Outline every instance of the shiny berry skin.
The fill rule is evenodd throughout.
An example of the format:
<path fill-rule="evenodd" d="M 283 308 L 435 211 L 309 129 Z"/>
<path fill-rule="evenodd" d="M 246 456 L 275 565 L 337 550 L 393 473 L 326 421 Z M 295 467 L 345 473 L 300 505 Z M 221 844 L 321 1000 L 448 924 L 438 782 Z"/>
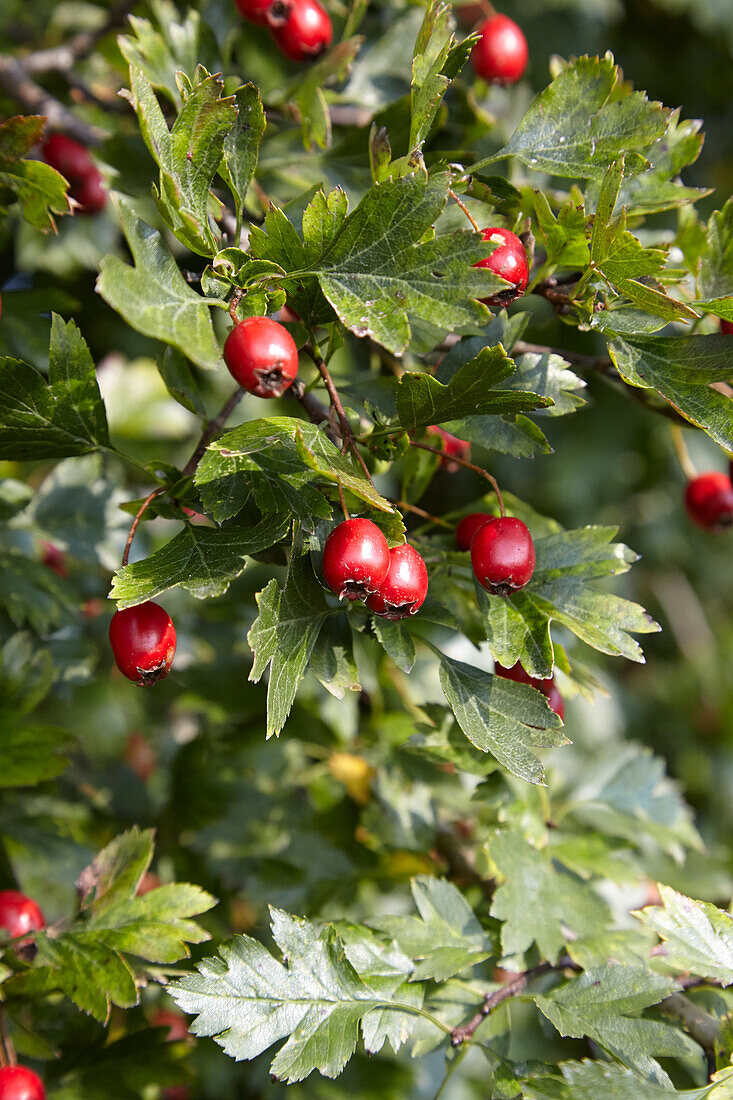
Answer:
<path fill-rule="evenodd" d="M 688 482 L 685 494 L 685 505 L 690 518 L 702 528 L 709 531 L 721 531 L 733 524 L 733 485 L 728 475 L 718 471 L 710 471 L 699 475 Z"/>
<path fill-rule="evenodd" d="M 437 425 L 432 425 L 427 428 L 427 434 L 438 437 L 440 441 L 441 448 L 444 454 L 440 461 L 441 466 L 452 472 L 458 468 L 458 464 L 451 460 L 456 458 L 466 460 L 470 459 L 470 443 L 453 435 Z"/>
<path fill-rule="evenodd" d="M 271 318 L 263 316 L 253 316 L 239 322 L 230 332 L 225 342 L 223 356 L 228 369 L 240 386 L 252 394 L 264 398 L 280 397 L 292 384 L 298 372 L 298 354 L 296 345 L 288 330 Z"/>
<path fill-rule="evenodd" d="M 416 613 L 422 605 L 426 597 L 428 589 L 428 576 L 425 562 L 416 549 L 408 544 L 404 544 L 391 548 L 389 569 L 384 580 L 375 593 L 366 600 L 366 606 L 377 615 L 390 620 L 398 620 Z"/>
<path fill-rule="evenodd" d="M 725 320 L 721 320 L 720 326 L 722 334 L 733 335 L 733 323 Z"/>
<path fill-rule="evenodd" d="M 486 227 L 481 234 L 483 240 L 496 244 L 492 253 L 472 266 L 486 268 L 513 285 L 482 301 L 486 304 L 505 306 L 523 294 L 527 286 L 529 278 L 529 269 L 526 251 L 519 237 L 511 231 L 502 227 Z"/>
<path fill-rule="evenodd" d="M 471 513 L 461 519 L 456 528 L 455 533 L 455 537 L 457 548 L 462 551 L 469 551 L 472 540 L 479 528 L 494 518 L 490 515 L 485 513 Z"/>
<path fill-rule="evenodd" d="M 0 1069 L 0 1100 L 45 1100 L 45 1089 L 42 1081 L 33 1071 L 21 1065 L 5 1066 Z"/>
<path fill-rule="evenodd" d="M 9 938 L 14 939 L 27 933 L 43 929 L 47 926 L 44 917 L 37 903 L 31 898 L 16 890 L 9 889 L 0 891 L 0 927 L 7 931 Z"/>
<path fill-rule="evenodd" d="M 390 564 L 390 551 L 384 534 L 372 521 L 365 518 L 355 518 L 341 522 L 328 536 L 324 549 L 322 566 L 325 584 L 342 599 L 354 600 L 365 599 L 378 589 L 386 577 Z"/>
<path fill-rule="evenodd" d="M 85 178 L 94 168 L 88 149 L 82 144 L 62 133 L 53 133 L 44 142 L 42 148 L 43 157 L 48 164 L 59 172 L 70 183 L 74 183 Z"/>
<path fill-rule="evenodd" d="M 509 517 L 494 518 L 479 528 L 471 542 L 471 560 L 473 571 L 482 586 L 494 595 L 506 597 L 527 584 L 533 575 L 535 564 L 535 553 L 534 544 L 529 530 L 520 519 Z"/>
<path fill-rule="evenodd" d="M 107 191 L 104 185 L 103 176 L 93 165 L 91 171 L 81 180 L 70 188 L 70 195 L 81 205 L 78 213 L 89 216 L 101 212 L 105 207 L 107 200 Z"/>
<path fill-rule="evenodd" d="M 481 37 L 472 50 L 471 58 L 475 73 L 486 81 L 501 84 L 513 84 L 520 80 L 525 71 L 528 60 L 528 49 L 526 39 L 520 27 L 506 15 L 494 14 L 479 27 Z"/>
<path fill-rule="evenodd" d="M 116 611 L 111 620 L 109 631 L 110 641 L 117 666 L 126 677 L 141 686 L 153 684 L 167 675 L 170 669 L 176 649 L 176 631 L 171 618 L 163 608 L 151 600 L 131 608 Z"/>
<path fill-rule="evenodd" d="M 333 30 L 331 20 L 328 14 L 316 0 L 293 0 L 289 15 L 283 24 L 273 28 L 273 37 L 280 50 L 291 60 L 302 61 L 315 59 L 328 49 L 333 39 Z"/>

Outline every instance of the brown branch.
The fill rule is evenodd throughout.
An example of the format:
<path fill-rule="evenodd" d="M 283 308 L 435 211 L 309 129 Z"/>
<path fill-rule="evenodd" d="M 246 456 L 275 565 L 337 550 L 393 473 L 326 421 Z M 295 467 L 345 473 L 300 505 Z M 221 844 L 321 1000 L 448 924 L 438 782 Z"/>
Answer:
<path fill-rule="evenodd" d="M 395 500 L 391 498 L 386 498 L 402 511 L 407 511 L 417 515 L 435 525 L 444 527 L 452 531 L 455 529 L 453 524 L 424 510 L 417 506 L 401 500 Z"/>
<path fill-rule="evenodd" d="M 374 486 L 370 472 L 358 448 L 337 389 L 325 362 L 315 349 L 312 344 L 306 343 L 303 348 L 313 361 L 319 371 L 326 387 L 331 404 L 336 414 L 339 424 L 344 447 L 349 449 L 357 460 L 370 484 Z"/>
<path fill-rule="evenodd" d="M 502 517 L 506 515 L 506 510 L 502 494 L 496 479 L 484 469 L 469 461 L 455 455 L 450 455 L 450 461 L 473 471 L 488 481 L 491 485 L 496 495 Z M 427 444 L 410 439 L 410 445 L 417 448 L 430 452 L 445 458 L 445 452 L 440 449 Z"/>
<path fill-rule="evenodd" d="M 531 343 L 523 341 L 517 341 L 513 348 L 513 353 L 522 354 L 528 353 L 545 354 L 557 354 L 573 365 L 584 369 L 595 370 L 604 372 L 614 368 L 610 357 L 589 355 L 561 348 Z"/>
<path fill-rule="evenodd" d="M 720 1034 L 720 1021 L 705 1011 L 681 993 L 673 993 L 662 1001 L 659 1006 L 663 1012 L 676 1018 L 682 1023 L 690 1036 L 704 1050 L 708 1063 L 709 1076 L 715 1069 L 715 1050 Z"/>
<path fill-rule="evenodd" d="M 493 1010 L 505 1001 L 522 994 L 530 982 L 547 973 L 558 973 L 567 969 L 579 970 L 580 968 L 566 955 L 556 965 L 546 962 L 520 973 L 517 977 L 485 997 L 482 1007 L 467 1024 L 454 1028 L 451 1034 L 451 1044 L 455 1047 L 459 1046 L 465 1041 L 472 1038 L 475 1032 L 483 1021 L 490 1015 Z"/>
<path fill-rule="evenodd" d="M 8 56 L 0 56 L 0 88 L 30 114 L 44 115 L 47 121 L 47 127 L 51 130 L 62 131 L 85 145 L 97 144 L 106 137 L 106 133 L 97 127 L 88 125 L 71 112 L 68 108 L 29 77 L 22 63 Z"/>
<path fill-rule="evenodd" d="M 223 427 L 234 409 L 243 396 L 244 390 L 239 387 L 230 397 L 216 416 L 205 423 L 199 440 L 191 456 L 181 472 L 181 477 L 189 477 L 194 473 L 203 456 L 210 441 Z M 122 567 L 128 564 L 130 549 L 138 526 L 147 509 L 154 499 L 167 490 L 168 486 L 158 486 L 146 497 L 135 516 L 131 525 L 126 542 L 122 557 Z"/>
<path fill-rule="evenodd" d="M 36 51 L 21 59 L 21 63 L 27 73 L 39 73 L 53 71 L 68 74 L 78 62 L 89 55 L 101 39 L 111 31 L 124 25 L 128 13 L 133 5 L 127 0 L 119 0 L 111 5 L 105 23 L 96 30 L 77 34 L 66 43 L 51 48 Z"/>
<path fill-rule="evenodd" d="M 301 405 L 307 414 L 312 423 L 317 425 L 329 420 L 329 410 L 312 394 L 306 391 L 305 385 L 300 379 L 296 379 L 291 386 L 289 392 Z"/>

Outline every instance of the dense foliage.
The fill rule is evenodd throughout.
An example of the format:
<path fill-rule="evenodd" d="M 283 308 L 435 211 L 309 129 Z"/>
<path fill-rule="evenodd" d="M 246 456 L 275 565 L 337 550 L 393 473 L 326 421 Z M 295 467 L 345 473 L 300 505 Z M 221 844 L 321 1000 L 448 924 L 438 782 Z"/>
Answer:
<path fill-rule="evenodd" d="M 0 1100 L 22 1100 L 7 1064 L 31 1066 L 52 1098 L 246 1096 L 572 1100 L 722 1100 L 733 1095 L 733 965 L 731 582 L 733 411 L 733 216 L 731 155 L 733 11 L 708 1 L 632 5 L 624 23 L 614 3 L 517 5 L 509 11 L 528 32 L 530 67 L 514 30 L 512 68 L 491 69 L 486 9 L 430 3 L 291 0 L 318 10 L 307 35 L 281 2 L 9 3 L 0 16 L 0 241 L 5 262 L 0 323 L 0 924 L 6 937 L 0 969 Z M 713 144 L 682 110 L 685 65 L 638 64 L 638 29 L 662 26 L 701 77 L 688 99 L 713 115 Z M 506 569 L 497 539 L 525 540 Z"/>

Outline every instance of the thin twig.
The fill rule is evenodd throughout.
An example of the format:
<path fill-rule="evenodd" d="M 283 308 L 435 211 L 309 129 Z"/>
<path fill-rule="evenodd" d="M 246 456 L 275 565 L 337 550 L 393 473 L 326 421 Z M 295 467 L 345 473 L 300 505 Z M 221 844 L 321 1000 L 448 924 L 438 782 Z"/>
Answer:
<path fill-rule="evenodd" d="M 502 517 L 506 516 L 506 510 L 502 494 L 496 479 L 484 469 L 467 460 L 455 455 L 450 455 L 450 461 L 471 470 L 488 481 L 491 485 L 497 497 L 500 511 Z M 417 448 L 433 453 L 441 457 L 445 457 L 445 452 L 440 449 L 427 444 L 410 439 L 410 445 Z"/>
<path fill-rule="evenodd" d="M 529 983 L 544 974 L 562 971 L 569 968 L 575 970 L 580 969 L 569 957 L 565 956 L 556 965 L 546 962 L 523 972 L 514 979 L 493 992 L 486 995 L 482 1007 L 467 1024 L 454 1028 L 451 1034 L 451 1043 L 455 1048 L 472 1037 L 480 1025 L 493 1010 L 505 1001 L 523 993 Z"/>
<path fill-rule="evenodd" d="M 147 496 L 138 510 L 132 522 L 127 538 L 122 557 L 122 567 L 127 566 L 132 542 L 138 526 L 144 514 L 149 506 L 155 498 L 165 491 L 166 486 L 159 486 Z"/>
<path fill-rule="evenodd" d="M 4 1012 L 0 1009 L 0 1061 L 3 1066 L 15 1066 L 17 1063 L 17 1058 L 14 1046 L 7 1029 L 7 1023 Z"/>
<path fill-rule="evenodd" d="M 328 408 L 321 403 L 315 396 L 307 391 L 305 385 L 300 379 L 296 379 L 291 386 L 289 392 L 301 405 L 308 415 L 312 423 L 316 424 L 320 424 L 329 419 L 329 415 Z"/>
<path fill-rule="evenodd" d="M 358 448 L 337 389 L 325 362 L 311 343 L 306 343 L 303 348 L 313 361 L 320 373 L 328 392 L 330 401 L 338 419 L 344 446 L 349 448 L 359 463 L 370 484 L 374 486 L 370 472 Z"/>
<path fill-rule="evenodd" d="M 417 506 L 401 500 L 395 500 L 388 498 L 394 505 L 402 511 L 407 511 L 417 515 L 431 523 L 437 525 L 444 527 L 452 531 L 454 530 L 454 525 L 445 520 L 426 511 Z"/>
<path fill-rule="evenodd" d="M 84 122 L 71 112 L 68 108 L 29 77 L 21 62 L 7 56 L 0 56 L 0 88 L 28 113 L 45 116 L 48 130 L 62 131 L 85 145 L 96 145 L 107 136 L 105 131 Z"/>
<path fill-rule="evenodd" d="M 451 197 L 462 211 L 471 224 L 475 231 L 480 233 L 482 230 L 467 207 L 455 192 L 449 188 L 449 194 Z"/>
<path fill-rule="evenodd" d="M 21 63 L 28 74 L 55 71 L 68 74 L 79 61 L 88 56 L 103 37 L 115 28 L 123 26 L 128 13 L 133 5 L 126 0 L 111 5 L 105 23 L 96 30 L 77 34 L 66 43 L 55 47 L 36 51 L 21 59 Z"/>
<path fill-rule="evenodd" d="M 351 518 L 345 502 L 343 488 L 340 482 L 336 481 L 339 499 L 343 513 L 344 519 L 348 521 Z"/>
<path fill-rule="evenodd" d="M 691 458 L 683 436 L 681 427 L 677 424 L 671 424 L 670 429 L 673 444 L 680 467 L 688 480 L 693 480 L 697 475 L 697 471 Z"/>

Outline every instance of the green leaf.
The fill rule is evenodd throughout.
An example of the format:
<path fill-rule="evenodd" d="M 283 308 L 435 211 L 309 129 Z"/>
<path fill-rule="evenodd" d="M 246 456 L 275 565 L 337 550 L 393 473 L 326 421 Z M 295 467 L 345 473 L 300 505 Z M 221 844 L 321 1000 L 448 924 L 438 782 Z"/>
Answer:
<path fill-rule="evenodd" d="M 135 895 L 144 875 L 148 869 L 154 854 L 154 834 L 152 829 L 142 830 L 136 825 L 113 839 L 108 845 L 97 854 L 91 864 L 82 871 L 76 883 L 82 907 L 93 906 L 95 912 L 99 913 L 112 906 Z"/>
<path fill-rule="evenodd" d="M 88 347 L 73 321 L 65 322 L 54 313 L 52 323 L 49 357 L 49 383 L 30 365 L 11 359 L 0 359 L 0 458 L 15 460 L 37 460 L 83 454 L 109 444 L 105 412 L 97 383 L 95 369 Z"/>
<path fill-rule="evenodd" d="M 573 372 L 561 354 L 542 352 L 527 352 L 516 358 L 517 371 L 503 383 L 503 388 L 529 390 L 552 402 L 544 411 L 544 415 L 552 417 L 562 416 L 574 412 L 585 404 L 585 399 L 577 392 L 586 388 L 586 382 Z"/>
<path fill-rule="evenodd" d="M 110 598 L 117 600 L 119 608 L 130 607 L 154 598 L 173 587 L 179 586 L 190 592 L 197 600 L 223 595 L 233 580 L 244 571 L 247 557 L 269 548 L 282 539 L 289 529 L 290 519 L 274 513 L 251 527 L 216 529 L 186 524 L 183 530 L 164 546 L 146 559 L 132 563 L 118 570 L 113 578 Z"/>
<path fill-rule="evenodd" d="M 539 747 L 567 744 L 568 740 L 560 730 L 561 721 L 550 709 L 544 696 L 526 685 L 517 684 L 441 655 L 440 675 L 443 692 L 464 734 L 480 750 L 491 754 L 512 774 L 531 783 L 543 783 L 544 770 L 533 750 Z"/>
<path fill-rule="evenodd" d="M 0 720 L 0 752 L 3 762 L 3 767 L 0 773 L 0 788 L 31 786 L 54 778 L 62 773 L 70 762 L 63 754 L 72 747 L 74 740 L 70 733 L 63 729 L 43 725 L 19 726 L 14 722 L 7 722 L 3 716 Z"/>
<path fill-rule="evenodd" d="M 534 170 L 564 177 L 591 179 L 602 177 L 608 165 L 623 153 L 627 153 L 627 167 L 641 172 L 648 164 L 639 153 L 663 136 L 671 113 L 658 103 L 650 102 L 642 92 L 629 91 L 621 86 L 619 72 L 610 54 L 602 58 L 585 56 L 568 65 L 534 101 L 508 143 L 496 154 L 472 166 L 472 170 L 479 170 L 488 163 L 512 155 Z"/>
<path fill-rule="evenodd" d="M 408 431 L 429 425 L 440 424 L 471 415 L 492 415 L 511 414 L 539 408 L 549 403 L 537 394 L 498 388 L 515 370 L 515 366 L 500 344 L 495 347 L 482 349 L 477 356 L 456 371 L 446 386 L 427 373 L 406 372 L 400 377 L 396 392 L 396 404 L 402 426 Z"/>
<path fill-rule="evenodd" d="M 246 195 L 257 165 L 260 142 L 265 129 L 266 122 L 262 103 L 258 90 L 254 84 L 245 84 L 233 94 L 239 113 L 223 144 L 223 160 L 219 170 L 233 194 L 237 217 L 241 216 Z"/>
<path fill-rule="evenodd" d="M 352 631 L 346 616 L 328 617 L 319 633 L 310 657 L 309 668 L 329 692 L 337 699 L 342 699 L 347 691 L 356 691 L 361 690 L 358 670 L 354 656 Z"/>
<path fill-rule="evenodd" d="M 708 223 L 706 238 L 707 249 L 702 258 L 700 268 L 700 284 L 705 307 L 708 311 L 733 322 L 733 196 L 726 203 L 721 211 L 717 211 L 712 214 Z"/>
<path fill-rule="evenodd" d="M 694 900 L 660 883 L 659 888 L 662 906 L 650 906 L 634 913 L 642 922 L 658 934 L 663 943 L 663 951 L 657 951 L 668 966 L 680 971 L 689 971 L 694 975 L 714 981 L 726 986 L 733 984 L 733 917 L 710 903 Z"/>
<path fill-rule="evenodd" d="M 724 1080 L 730 1082 L 733 1070 L 724 1070 L 715 1075 L 715 1080 L 703 1087 L 679 1091 L 640 1078 L 634 1071 L 619 1065 L 602 1061 L 565 1062 L 560 1065 L 565 1084 L 559 1082 L 557 1078 L 541 1078 L 523 1082 L 523 1090 L 531 1100 L 703 1100 L 707 1098 L 725 1100 L 725 1089 Z M 717 1092 L 718 1085 L 723 1085 L 721 1091 Z"/>
<path fill-rule="evenodd" d="M 569 268 L 587 268 L 590 257 L 587 235 L 587 220 L 583 204 L 570 198 L 562 204 L 555 216 L 543 191 L 534 190 L 534 204 L 537 221 L 545 243 L 548 263 Z"/>
<path fill-rule="evenodd" d="M 364 41 L 362 37 L 351 37 L 345 31 L 343 40 L 334 46 L 294 81 L 287 97 L 293 100 L 299 113 L 305 147 L 310 150 L 314 145 L 324 149 L 331 145 L 332 129 L 325 86 L 329 84 L 342 83 L 349 77 L 352 64 Z"/>
<path fill-rule="evenodd" d="M 321 628 L 329 611 L 324 592 L 314 575 L 309 558 L 295 542 L 285 584 L 282 590 L 273 578 L 257 597 L 259 613 L 249 632 L 247 639 L 255 657 L 249 679 L 258 683 L 269 663 L 270 667 L 267 700 L 267 736 L 278 735 L 284 726 L 294 701 L 298 685 L 304 674 Z"/>
<path fill-rule="evenodd" d="M 136 266 L 131 267 L 115 256 L 106 256 L 102 262 L 96 289 L 106 302 L 122 316 L 136 331 L 175 347 L 194 363 L 205 369 L 214 369 L 221 362 L 221 352 L 213 331 L 208 300 L 201 297 L 186 283 L 173 257 L 164 244 L 160 234 L 139 218 L 124 199 L 117 195 L 115 205 Z"/>
<path fill-rule="evenodd" d="M 501 932 L 502 950 L 506 956 L 526 952 L 535 941 L 542 955 L 551 962 L 556 962 L 567 940 L 597 932 L 610 923 L 610 913 L 605 903 L 591 887 L 559 869 L 551 860 L 551 853 L 535 849 L 517 832 L 501 831 L 488 844 L 489 857 L 505 880 L 496 890 L 491 909 L 491 915 L 504 922 Z"/>
<path fill-rule="evenodd" d="M 568 798 L 572 813 L 605 834 L 622 837 L 638 845 L 647 838 L 679 860 L 685 848 L 700 849 L 702 843 L 693 822 L 692 812 L 684 800 L 675 782 L 665 775 L 665 762 L 646 748 L 631 744 L 621 748 L 617 746 L 600 754 L 592 767 Z"/>
<path fill-rule="evenodd" d="M 210 70 L 214 70 L 217 52 L 209 28 L 195 9 L 188 9 L 183 20 L 176 8 L 168 1 L 156 0 L 155 9 L 159 31 L 146 19 L 131 14 L 127 19 L 133 34 L 118 36 L 117 41 L 121 52 L 127 61 L 141 69 L 153 85 L 164 90 L 173 104 L 178 107 L 181 102 L 180 91 L 175 74 L 182 72 L 192 79 L 199 63 L 205 63 Z"/>
<path fill-rule="evenodd" d="M 46 120 L 43 116 L 14 116 L 0 123 L 0 187 L 11 194 L 19 204 L 25 220 L 37 229 L 44 231 L 55 229 L 54 214 L 68 214 L 71 209 L 67 194 L 67 182 L 57 171 L 39 159 L 22 159 L 41 141 Z M 0 207 L 4 209 L 7 198 L 4 194 Z"/>
<path fill-rule="evenodd" d="M 410 151 L 419 150 L 427 138 L 443 98 L 453 78 L 460 72 L 468 58 L 473 42 L 471 36 L 457 45 L 454 34 L 451 8 L 437 0 L 431 0 L 415 43 L 412 65 L 411 98 L 411 126 L 409 140 Z"/>
<path fill-rule="evenodd" d="M 683 1038 L 678 1029 L 662 1022 L 638 1018 L 640 1013 L 680 988 L 676 981 L 651 972 L 643 966 L 613 964 L 588 971 L 545 996 L 535 995 L 535 1003 L 563 1037 L 589 1038 L 644 1077 L 662 1085 L 671 1085 L 670 1079 L 653 1056 L 679 1056 L 682 1052 Z M 693 1053 L 696 1044 L 689 1043 Z"/>
<path fill-rule="evenodd" d="M 477 301 L 505 288 L 505 282 L 485 269 L 471 266 L 486 255 L 486 247 L 477 234 L 462 230 L 423 240 L 446 204 L 450 177 L 437 175 L 429 179 L 410 177 L 379 184 L 369 189 L 320 256 L 307 254 L 294 228 L 282 215 L 266 219 L 264 231 L 253 227 L 250 250 L 254 256 L 277 262 L 287 273 L 304 269 L 315 274 L 322 290 L 344 324 L 358 336 L 370 336 L 398 356 L 405 350 L 412 336 L 411 322 L 427 326 L 435 344 L 444 332 L 469 332 L 487 322 L 487 310 Z"/>
<path fill-rule="evenodd" d="M 410 959 L 418 960 L 411 977 L 412 982 L 431 979 L 441 982 L 481 962 L 496 953 L 496 945 L 484 931 L 466 900 L 456 887 L 444 879 L 422 876 L 411 879 L 411 892 L 420 916 L 385 916 L 369 922 L 393 939 Z"/>
<path fill-rule="evenodd" d="M 705 431 L 729 453 L 733 455 L 733 407 L 730 397 L 710 387 L 713 382 L 727 382 L 731 376 L 729 338 L 722 334 L 673 337 L 637 336 L 614 340 L 609 349 L 613 361 L 625 381 L 636 387 L 654 389 L 685 418 Z"/>
<path fill-rule="evenodd" d="M 219 250 L 219 239 L 212 231 L 208 214 L 209 192 L 222 160 L 225 139 L 237 120 L 237 110 L 234 97 L 222 98 L 223 79 L 208 74 L 202 67 L 197 68 L 193 84 L 182 74 L 179 81 L 183 105 L 170 130 L 150 83 L 141 69 L 130 63 L 130 102 L 137 113 L 143 137 L 160 170 L 159 190 L 153 192 L 159 210 L 182 243 L 201 255 L 212 256 Z"/>
<path fill-rule="evenodd" d="M 16 550 L 0 550 L 0 604 L 6 611 L 12 622 L 19 628 L 27 624 L 38 634 L 45 634 L 58 625 L 71 606 L 70 596 L 62 581 L 44 564 Z"/>
<path fill-rule="evenodd" d="M 137 1004 L 138 996 L 132 971 L 128 963 L 92 933 L 68 930 L 58 939 L 51 939 L 45 935 L 36 935 L 35 940 L 38 951 L 36 962 L 39 972 L 33 971 L 31 977 L 37 981 L 43 976 L 51 988 L 59 988 L 80 1010 L 89 1014 L 102 1023 L 107 1022 L 112 1004 L 128 1009 Z"/>
<path fill-rule="evenodd" d="M 283 1038 L 287 1039 L 270 1066 L 271 1075 L 287 1083 L 303 1080 L 315 1069 L 328 1078 L 338 1076 L 355 1050 L 361 1021 L 366 1043 L 372 1038 L 381 1047 L 379 1029 L 372 1030 L 364 1023 L 373 1013 L 389 1008 L 393 1000 L 383 987 L 375 990 L 362 980 L 347 957 L 344 945 L 330 925 L 318 937 L 311 923 L 271 907 L 272 935 L 287 964 L 276 959 L 257 941 L 241 935 L 222 947 L 219 956 L 198 963 L 198 974 L 186 977 L 169 986 L 169 991 L 182 1011 L 197 1014 L 191 1029 L 196 1036 L 211 1035 L 227 1054 L 237 1059 L 252 1059 Z"/>
<path fill-rule="evenodd" d="M 409 633 L 402 624 L 384 619 L 373 615 L 372 622 L 373 630 L 381 646 L 396 665 L 406 673 L 410 672 L 415 662 L 416 656 L 414 643 Z"/>
<path fill-rule="evenodd" d="M 509 599 L 489 595 L 477 585 L 476 590 L 479 607 L 492 655 L 507 668 L 519 660 L 531 675 L 541 677 L 551 676 L 554 661 L 549 625 L 553 621 L 563 624 L 583 641 L 602 652 L 640 662 L 644 660 L 641 648 L 631 634 L 652 632 L 660 628 L 639 605 L 591 587 L 589 581 L 626 572 L 637 557 L 627 546 L 610 542 L 617 530 L 607 527 L 588 527 L 535 538 L 536 568 L 530 584 Z"/>

